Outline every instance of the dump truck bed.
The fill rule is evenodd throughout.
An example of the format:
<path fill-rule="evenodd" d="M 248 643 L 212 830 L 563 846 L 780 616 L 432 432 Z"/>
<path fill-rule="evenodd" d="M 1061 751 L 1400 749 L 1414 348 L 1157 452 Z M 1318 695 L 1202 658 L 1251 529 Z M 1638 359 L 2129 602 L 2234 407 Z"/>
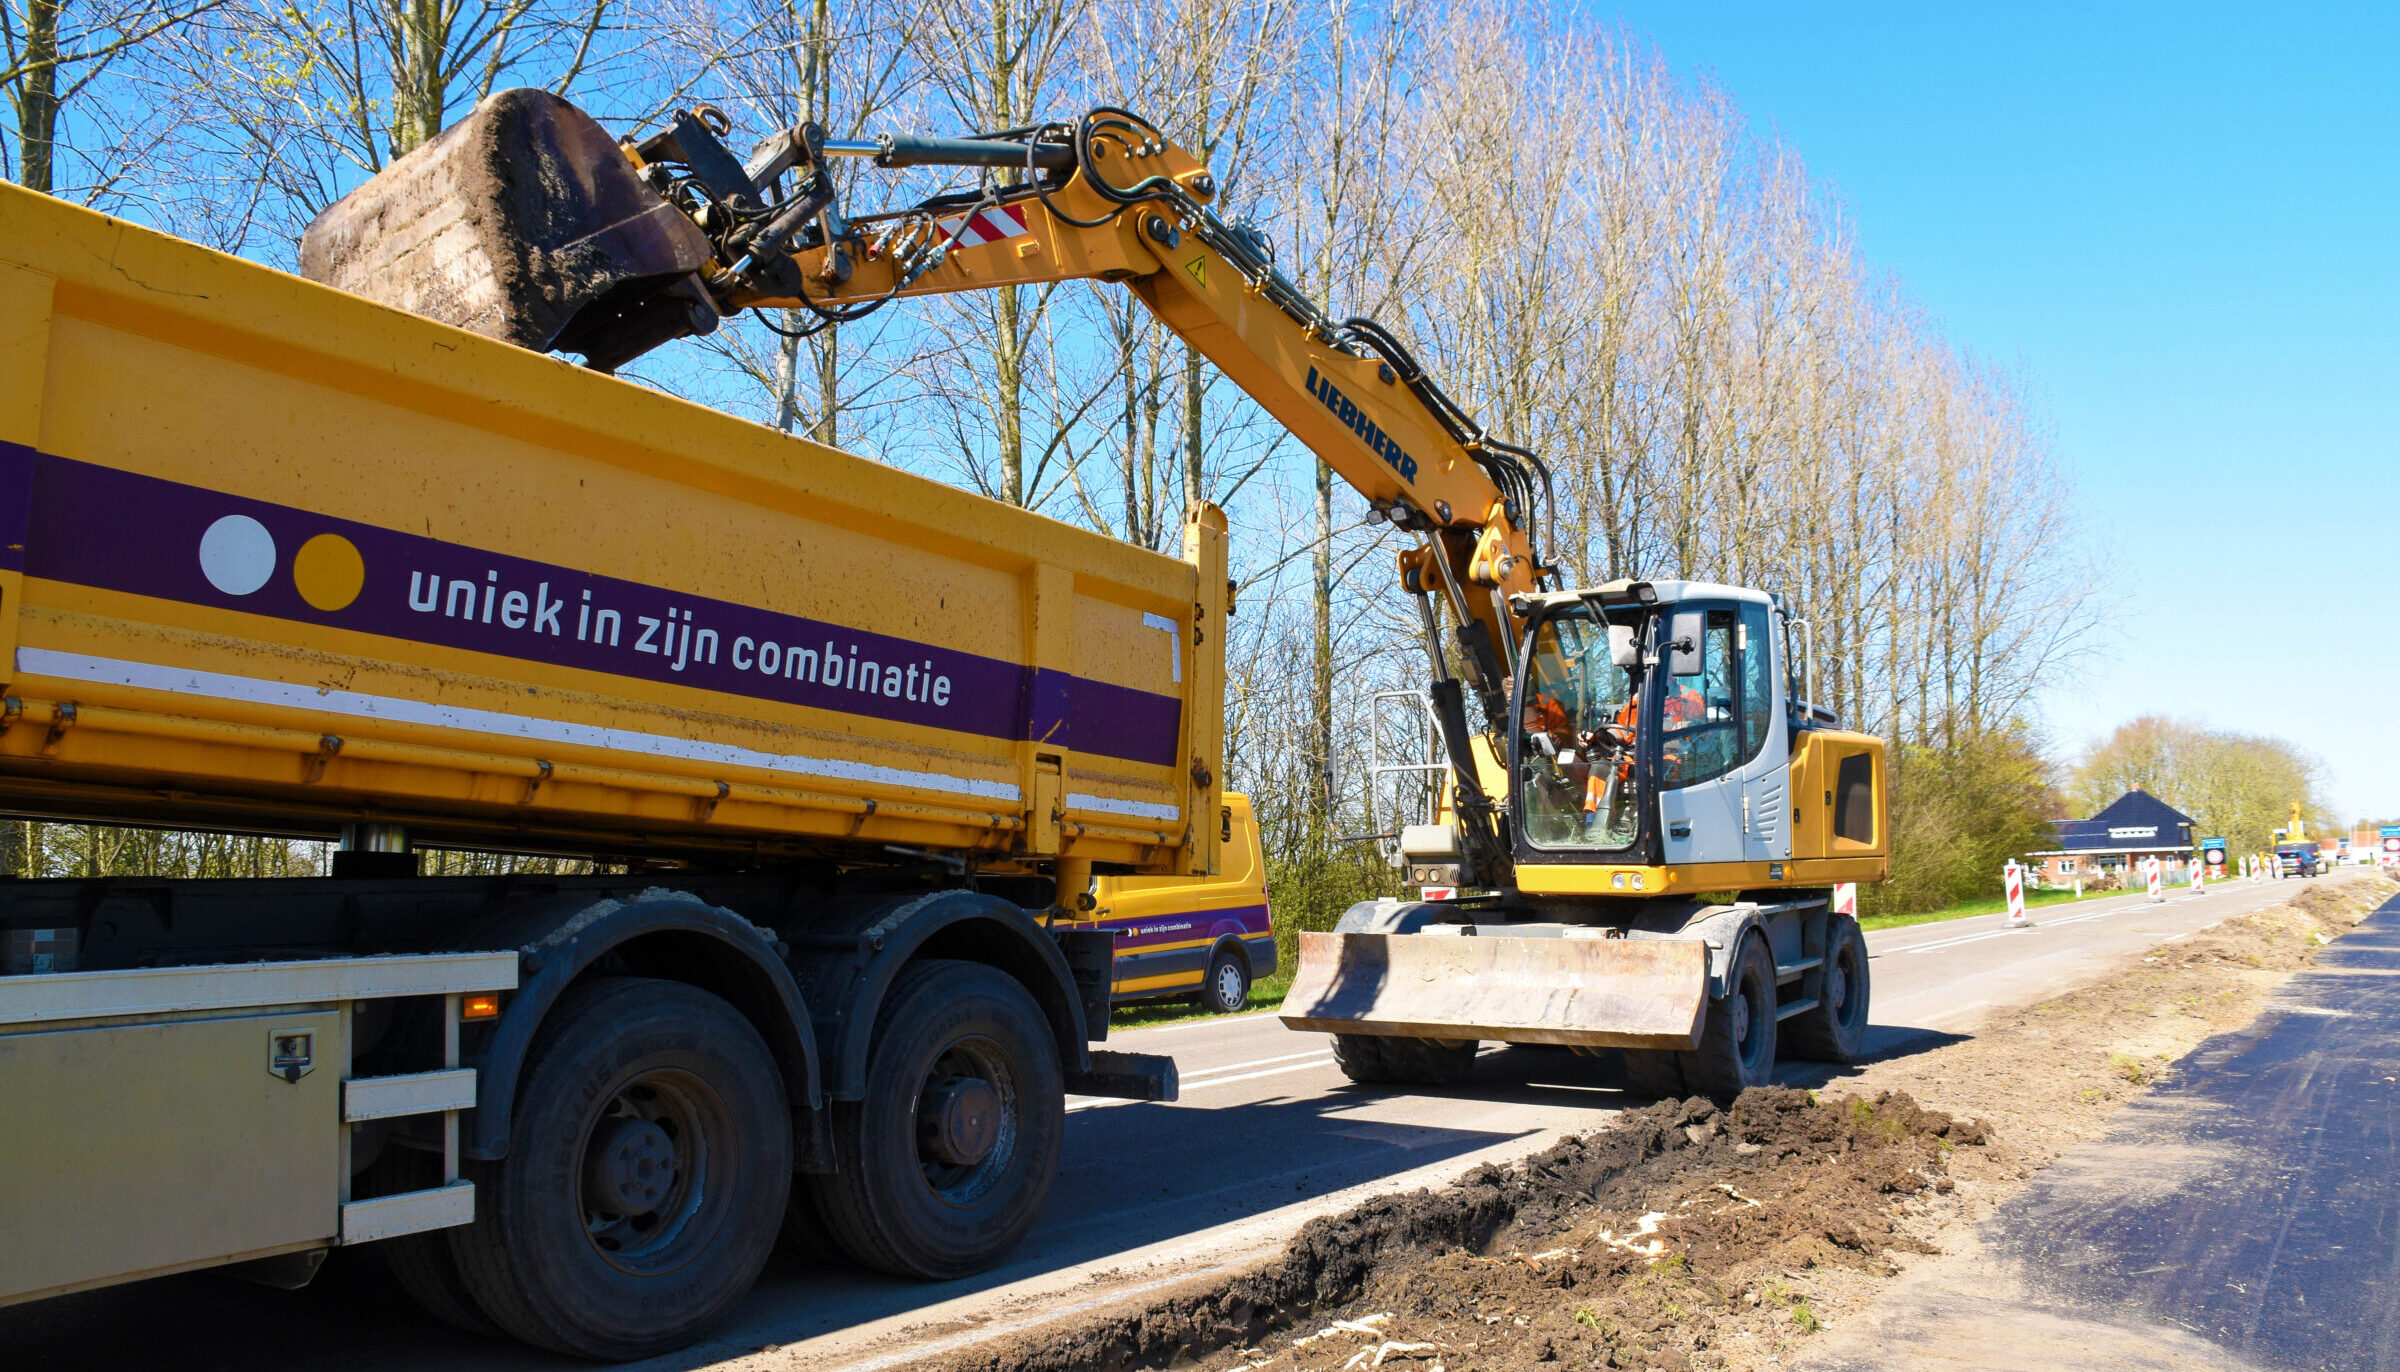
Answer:
<path fill-rule="evenodd" d="M 1214 510 L 1188 527 L 1186 559 L 1161 556 L 863 459 L 14 188 L 0 187 L 0 653 L 8 678 L 0 738 L 0 808 L 66 816 L 330 833 L 359 820 L 409 824 L 416 840 L 593 852 L 842 852 L 912 845 L 1042 860 L 1062 855 L 1154 873 L 1208 869 L 1218 807 L 1224 534 Z"/>

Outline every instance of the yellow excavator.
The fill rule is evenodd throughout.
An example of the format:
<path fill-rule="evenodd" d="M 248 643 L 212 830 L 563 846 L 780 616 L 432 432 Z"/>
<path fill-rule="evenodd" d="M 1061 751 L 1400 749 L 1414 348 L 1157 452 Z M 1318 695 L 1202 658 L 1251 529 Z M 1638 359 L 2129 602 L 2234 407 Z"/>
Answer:
<path fill-rule="evenodd" d="M 1462 1078 L 1482 1041 L 1622 1049 L 1637 1089 L 1723 1096 L 1766 1080 L 1783 1054 L 1842 1062 L 1859 1053 L 1869 1008 L 1868 960 L 1856 922 L 1832 908 L 1836 883 L 1881 880 L 1889 862 L 1884 746 L 1803 699 L 1812 636 L 1775 593 L 1691 580 L 1625 580 L 1569 589 L 1545 553 L 1552 478 L 1535 453 L 1492 436 L 1428 375 L 1399 336 L 1369 318 L 1332 318 L 1279 271 L 1268 237 L 1215 211 L 1218 183 L 1207 166 L 1132 112 L 1103 106 L 1076 120 L 966 136 L 832 140 L 814 123 L 776 131 L 743 157 L 727 146 L 731 122 L 708 106 L 680 112 L 659 132 L 619 140 L 562 98 L 521 89 L 502 93 L 320 215 L 301 244 L 303 274 L 393 306 L 609 370 L 743 310 L 796 311 L 811 331 L 845 323 L 906 297 L 1085 279 L 1119 282 L 1363 495 L 1374 518 L 1411 537 L 1397 574 L 1422 623 L 1426 689 L 1447 767 L 1432 812 L 1396 835 L 1407 884 L 1454 889 L 1450 899 L 1367 902 L 1300 942 L 1299 970 L 1281 1016 L 1294 1029 L 1332 1033 L 1341 1067 L 1358 1082 L 1440 1084 Z M 870 211 L 842 203 L 833 169 L 840 160 L 971 171 L 972 186 Z"/>

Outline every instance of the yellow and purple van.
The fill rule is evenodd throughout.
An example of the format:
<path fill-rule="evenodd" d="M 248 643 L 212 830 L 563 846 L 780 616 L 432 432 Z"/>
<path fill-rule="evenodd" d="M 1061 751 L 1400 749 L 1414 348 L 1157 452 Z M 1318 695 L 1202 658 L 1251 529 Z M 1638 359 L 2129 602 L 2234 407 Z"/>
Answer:
<path fill-rule="evenodd" d="M 1098 877 L 1093 884 L 1094 908 L 1081 923 L 1116 932 L 1113 1002 L 1189 997 L 1211 1010 L 1230 1012 L 1243 1008 L 1252 981 L 1274 974 L 1278 955 L 1265 885 L 1263 855 L 1249 797 L 1228 791 L 1223 796 L 1220 872 L 1215 876 Z"/>

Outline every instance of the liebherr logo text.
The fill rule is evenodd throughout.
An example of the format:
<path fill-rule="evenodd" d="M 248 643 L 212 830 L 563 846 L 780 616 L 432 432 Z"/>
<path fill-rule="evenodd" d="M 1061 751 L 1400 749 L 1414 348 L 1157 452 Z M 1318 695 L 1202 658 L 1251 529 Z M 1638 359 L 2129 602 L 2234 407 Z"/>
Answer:
<path fill-rule="evenodd" d="M 1312 366 L 1307 381 L 1308 390 L 1405 480 L 1413 484 L 1417 471 L 1417 462 L 1371 420 L 1361 407 L 1337 388 L 1329 378 L 1322 377 Z"/>

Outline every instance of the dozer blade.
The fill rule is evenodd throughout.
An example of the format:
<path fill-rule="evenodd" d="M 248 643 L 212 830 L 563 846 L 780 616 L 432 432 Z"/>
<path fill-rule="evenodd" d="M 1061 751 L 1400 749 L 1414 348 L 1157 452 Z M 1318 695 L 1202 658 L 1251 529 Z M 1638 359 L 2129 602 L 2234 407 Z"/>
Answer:
<path fill-rule="evenodd" d="M 1692 1050 L 1699 1042 L 1708 992 L 1707 949 L 1702 941 L 1303 933 L 1295 978 L 1280 1016 L 1289 1028 L 1330 1033 L 1676 1050 Z"/>
<path fill-rule="evenodd" d="M 641 181 L 629 159 L 598 123 L 569 103 L 541 90 L 515 89 L 492 95 L 464 118 L 319 214 L 301 238 L 301 275 L 383 304 L 536 350 L 564 349 L 585 353 L 603 370 L 674 337 L 714 330 L 719 316 L 695 272 L 711 261 L 710 243 L 696 224 Z"/>

